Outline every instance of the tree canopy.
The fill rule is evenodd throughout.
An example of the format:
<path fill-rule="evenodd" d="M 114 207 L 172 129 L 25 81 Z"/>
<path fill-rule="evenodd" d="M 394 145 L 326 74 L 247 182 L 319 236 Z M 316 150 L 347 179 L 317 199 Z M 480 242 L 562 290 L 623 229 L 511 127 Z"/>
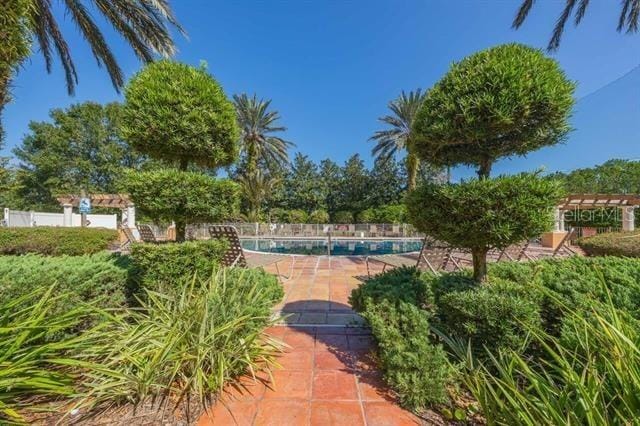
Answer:
<path fill-rule="evenodd" d="M 130 168 L 138 168 L 149 164 L 145 157 L 130 148 L 126 142 L 119 137 L 119 130 L 122 114 L 122 105 L 117 103 L 103 105 L 91 102 L 73 105 L 66 109 L 54 109 L 50 111 L 50 122 L 30 122 L 29 132 L 13 151 L 18 162 L 15 179 L 15 201 L 20 203 L 14 208 L 24 208 L 51 211 L 57 211 L 60 207 L 55 197 L 63 193 L 79 193 L 83 188 L 91 193 L 111 193 L 117 191 L 118 181 L 122 176 L 124 170 Z"/>
<path fill-rule="evenodd" d="M 210 168 L 228 166 L 238 159 L 238 141 L 240 134 L 233 104 L 226 96 L 222 88 L 204 67 L 197 68 L 173 61 L 164 60 L 150 64 L 132 78 L 125 90 L 125 107 L 122 122 L 122 135 L 133 147 L 153 158 L 176 163 L 184 170 L 191 163 Z"/>
<path fill-rule="evenodd" d="M 425 161 L 442 166 L 466 165 L 477 166 L 479 176 L 488 177 L 494 161 L 505 156 L 522 155 L 545 146 L 553 145 L 563 141 L 570 130 L 568 121 L 574 101 L 573 96 L 575 84 L 568 80 L 556 61 L 546 56 L 539 50 L 519 44 L 505 44 L 475 53 L 454 64 L 444 77 L 429 91 L 414 121 L 414 146 L 416 154 Z"/>

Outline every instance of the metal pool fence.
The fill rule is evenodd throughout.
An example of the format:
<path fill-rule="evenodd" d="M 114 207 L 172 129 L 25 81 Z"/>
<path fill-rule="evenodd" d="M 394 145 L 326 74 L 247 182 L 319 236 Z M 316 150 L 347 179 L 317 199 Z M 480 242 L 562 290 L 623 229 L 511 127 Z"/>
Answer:
<path fill-rule="evenodd" d="M 258 223 L 226 223 L 226 225 L 234 225 L 241 237 L 276 238 L 303 238 L 326 237 L 328 231 L 333 237 L 356 238 L 419 238 L 423 237 L 411 224 L 292 224 L 286 223 L 280 224 Z M 214 224 L 194 224 L 188 226 L 187 232 L 191 239 L 209 239 L 208 227 Z"/>

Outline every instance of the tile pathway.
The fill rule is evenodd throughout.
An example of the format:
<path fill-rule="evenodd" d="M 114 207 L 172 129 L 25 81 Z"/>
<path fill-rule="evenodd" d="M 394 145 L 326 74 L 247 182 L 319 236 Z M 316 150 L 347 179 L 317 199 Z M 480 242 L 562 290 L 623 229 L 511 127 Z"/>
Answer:
<path fill-rule="evenodd" d="M 349 307 L 348 298 L 352 289 L 358 286 L 367 270 L 362 258 L 301 257 L 296 258 L 291 278 L 284 283 L 285 300 L 276 308 L 276 312 L 290 315 L 283 325 L 269 328 L 266 333 L 283 341 L 288 347 L 278 360 L 281 367 L 273 372 L 273 382 L 265 373 L 255 379 L 245 377 L 225 389 L 220 399 L 198 422 L 198 426 L 255 425 L 295 426 L 299 425 L 396 426 L 420 424 L 420 420 L 397 405 L 391 392 L 385 387 L 380 374 L 374 366 L 372 349 L 373 341 L 368 329 L 362 326 L 362 321 Z M 280 264 L 280 270 L 285 271 L 288 265 Z"/>

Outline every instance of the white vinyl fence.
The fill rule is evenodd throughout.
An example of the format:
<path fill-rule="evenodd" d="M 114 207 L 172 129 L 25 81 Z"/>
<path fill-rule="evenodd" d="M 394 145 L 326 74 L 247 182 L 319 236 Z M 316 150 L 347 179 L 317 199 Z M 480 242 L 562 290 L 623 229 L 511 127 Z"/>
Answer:
<path fill-rule="evenodd" d="M 64 213 L 53 213 L 26 211 L 17 211 L 4 208 L 3 226 L 12 227 L 56 226 L 60 227 L 64 226 Z M 87 214 L 88 227 L 117 229 L 117 215 Z M 81 214 L 72 214 L 72 227 L 81 227 Z"/>

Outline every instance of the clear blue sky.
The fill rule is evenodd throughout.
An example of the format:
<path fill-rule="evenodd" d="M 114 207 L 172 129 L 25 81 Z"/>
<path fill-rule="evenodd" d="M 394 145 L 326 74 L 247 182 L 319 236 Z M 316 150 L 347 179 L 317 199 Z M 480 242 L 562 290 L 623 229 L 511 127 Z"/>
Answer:
<path fill-rule="evenodd" d="M 369 136 L 378 128 L 377 117 L 386 113 L 386 104 L 404 89 L 428 88 L 444 74 L 451 63 L 475 51 L 506 42 L 520 42 L 544 48 L 563 2 L 539 0 L 521 31 L 511 30 L 510 24 L 520 1 L 437 0 L 329 1 L 172 0 L 176 13 L 189 35 L 188 39 L 177 38 L 180 52 L 176 59 L 196 65 L 203 59 L 229 94 L 247 92 L 271 99 L 283 117 L 282 124 L 288 127 L 286 138 L 295 142 L 298 150 L 317 160 L 328 157 L 341 162 L 354 153 L 359 153 L 371 163 Z M 640 67 L 640 35 L 626 35 L 615 32 L 620 2 L 612 0 L 593 0 L 582 24 L 578 28 L 568 27 L 559 51 L 554 54 L 570 78 L 578 82 L 577 98 L 584 98 L 578 104 L 574 118 L 575 131 L 567 145 L 543 150 L 523 159 L 507 160 L 498 165 L 496 172 L 509 172 L 546 166 L 548 170 L 566 170 L 600 163 L 612 157 L 640 158 Z M 106 102 L 122 99 L 112 87 L 104 70 L 98 68 L 85 43 L 81 40 L 69 18 L 59 13 L 78 68 L 80 81 L 75 98 L 67 97 L 62 71 L 56 67 L 53 75 L 47 75 L 41 57 L 36 53 L 26 63 L 15 82 L 15 100 L 6 110 L 4 117 L 7 133 L 6 153 L 23 138 L 29 120 L 45 120 L 49 109 L 87 100 Z M 137 71 L 140 65 L 124 42 L 110 30 L 105 32 L 128 76 Z M 469 173 L 458 169 L 456 176 L 464 176 Z"/>

